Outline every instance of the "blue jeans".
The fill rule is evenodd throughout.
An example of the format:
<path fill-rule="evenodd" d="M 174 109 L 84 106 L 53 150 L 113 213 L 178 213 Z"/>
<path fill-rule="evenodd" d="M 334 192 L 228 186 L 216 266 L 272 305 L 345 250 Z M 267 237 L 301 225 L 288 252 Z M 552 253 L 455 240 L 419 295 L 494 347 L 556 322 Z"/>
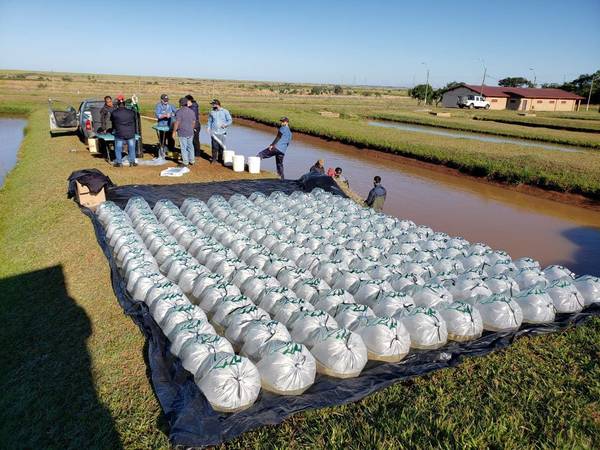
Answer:
<path fill-rule="evenodd" d="M 281 180 L 284 180 L 284 168 L 283 163 L 285 154 L 280 151 L 275 147 L 272 149 L 268 148 L 260 152 L 256 155 L 262 159 L 270 158 L 274 156 L 276 161 L 276 166 L 278 175 L 280 176 Z"/>
<path fill-rule="evenodd" d="M 186 137 L 182 136 L 179 136 L 179 140 L 182 159 L 184 165 L 195 162 L 194 150 L 193 141 L 193 136 Z"/>
<path fill-rule="evenodd" d="M 127 139 L 123 139 L 115 138 L 115 155 L 116 163 L 121 164 L 122 160 L 123 143 L 127 141 L 128 155 L 128 159 L 130 163 L 134 163 L 136 154 L 136 142 L 135 138 Z"/>

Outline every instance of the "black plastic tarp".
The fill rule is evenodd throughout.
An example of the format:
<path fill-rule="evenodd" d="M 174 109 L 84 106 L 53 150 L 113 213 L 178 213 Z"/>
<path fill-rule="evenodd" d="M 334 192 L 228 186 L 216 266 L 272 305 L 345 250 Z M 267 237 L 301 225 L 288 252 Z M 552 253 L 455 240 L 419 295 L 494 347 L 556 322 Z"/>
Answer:
<path fill-rule="evenodd" d="M 544 325 L 525 325 L 518 332 L 504 333 L 485 333 L 479 340 L 463 343 L 451 343 L 438 350 L 411 352 L 401 363 L 379 363 L 369 362 L 359 377 L 351 379 L 336 379 L 317 374 L 315 384 L 302 395 L 289 397 L 275 395 L 262 391 L 255 404 L 245 411 L 229 414 L 214 412 L 193 381 L 193 376 L 183 368 L 179 360 L 170 354 L 168 341 L 150 314 L 145 304 L 133 301 L 125 289 L 126 283 L 120 276 L 107 244 L 102 226 L 90 210 L 82 208 L 92 221 L 98 241 L 109 262 L 114 292 L 125 313 L 136 323 L 147 339 L 147 359 L 152 387 L 169 424 L 169 437 L 173 445 L 196 447 L 218 444 L 234 438 L 247 431 L 261 426 L 278 424 L 288 417 L 301 411 L 358 401 L 371 393 L 403 380 L 459 364 L 463 358 L 484 355 L 495 350 L 505 348 L 520 336 L 550 333 L 581 323 L 588 318 L 600 314 L 600 307 L 595 305 L 578 314 L 557 316 L 556 322 Z M 234 193 L 248 195 L 256 191 L 268 193 L 278 190 L 288 193 L 300 189 L 299 183 L 293 181 L 261 180 L 257 181 L 237 181 L 220 183 L 159 185 L 139 185 L 110 188 L 106 196 L 123 207 L 132 195 L 141 195 L 152 205 L 159 199 L 166 198 L 179 205 L 190 195 L 204 200 L 217 193 L 227 198 Z"/>

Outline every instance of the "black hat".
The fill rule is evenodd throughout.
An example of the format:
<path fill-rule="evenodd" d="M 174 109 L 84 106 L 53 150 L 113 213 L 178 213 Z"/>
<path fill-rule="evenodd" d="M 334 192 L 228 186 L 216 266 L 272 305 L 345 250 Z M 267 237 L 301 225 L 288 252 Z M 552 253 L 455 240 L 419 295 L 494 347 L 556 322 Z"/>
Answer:
<path fill-rule="evenodd" d="M 183 106 L 187 106 L 188 99 L 185 97 L 181 97 L 179 101 L 179 105 L 183 107 Z"/>
<path fill-rule="evenodd" d="M 169 98 L 167 94 L 163 94 L 160 96 L 161 100 L 166 101 L 170 100 L 169 99 Z"/>
<path fill-rule="evenodd" d="M 213 99 L 210 103 L 212 104 L 210 105 L 216 105 L 214 104 L 221 106 L 221 104 L 219 100 L 217 99 Z"/>
<path fill-rule="evenodd" d="M 284 116 L 280 118 L 280 122 L 289 122 L 289 119 L 285 116 Z"/>

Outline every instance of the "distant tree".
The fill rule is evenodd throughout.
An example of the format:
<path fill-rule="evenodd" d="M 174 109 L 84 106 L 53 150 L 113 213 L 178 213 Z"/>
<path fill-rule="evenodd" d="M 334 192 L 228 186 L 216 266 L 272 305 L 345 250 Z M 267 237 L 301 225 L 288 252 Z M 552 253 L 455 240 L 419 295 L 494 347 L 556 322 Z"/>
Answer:
<path fill-rule="evenodd" d="M 420 105 L 425 99 L 425 95 L 427 95 L 427 102 L 429 105 L 432 101 L 433 89 L 431 85 L 425 84 L 420 84 L 415 86 L 408 91 L 409 96 L 417 100 Z"/>
<path fill-rule="evenodd" d="M 502 79 L 498 81 L 498 85 L 504 87 L 535 87 L 533 83 L 527 79 L 523 77 L 508 77 Z"/>
<path fill-rule="evenodd" d="M 339 85 L 335 85 L 333 89 L 333 93 L 336 95 L 340 95 L 343 94 L 343 90 L 341 86 Z"/>
<path fill-rule="evenodd" d="M 591 103 L 600 103 L 600 70 L 599 70 L 592 74 L 583 74 L 575 79 L 560 86 L 561 89 L 575 93 L 586 98 L 586 102 L 590 91 L 592 80 L 594 80 L 593 86 L 592 86 Z"/>

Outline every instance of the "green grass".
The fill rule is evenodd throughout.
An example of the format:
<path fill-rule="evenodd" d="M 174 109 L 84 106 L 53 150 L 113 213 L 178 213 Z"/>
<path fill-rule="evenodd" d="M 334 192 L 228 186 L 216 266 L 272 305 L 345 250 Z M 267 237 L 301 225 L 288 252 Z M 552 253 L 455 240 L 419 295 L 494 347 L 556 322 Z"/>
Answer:
<path fill-rule="evenodd" d="M 152 168 L 112 169 L 101 160 L 92 158 L 75 136 L 48 137 L 46 110 L 40 107 L 29 115 L 29 130 L 20 149 L 19 162 L 0 191 L 0 329 L 2 368 L 0 375 L 0 448 L 129 448 L 168 448 L 164 419 L 147 377 L 142 334 L 122 311 L 112 292 L 107 262 L 95 240 L 92 224 L 65 195 L 67 175 L 74 169 L 98 166 L 118 184 L 141 183 L 165 183 L 218 180 L 234 177 L 234 172 L 201 164 L 193 169 L 192 178 L 161 180 Z M 229 448 L 486 448 L 598 448 L 600 444 L 600 318 L 596 318 L 581 326 L 550 335 L 519 339 L 507 349 L 481 358 L 467 359 L 459 366 L 391 386 L 354 404 L 297 414 L 279 426 L 267 426 L 241 436 L 229 444 Z"/>
<path fill-rule="evenodd" d="M 591 126 L 586 129 L 555 123 L 560 119 L 545 119 L 545 122 L 537 122 L 536 128 L 532 127 L 533 122 L 529 120 L 522 120 L 515 115 L 509 118 L 496 117 L 485 114 L 464 117 L 438 117 L 421 113 L 405 112 L 378 112 L 369 114 L 370 118 L 394 121 L 411 124 L 431 126 L 453 130 L 482 133 L 491 135 L 517 138 L 529 140 L 600 149 L 600 134 L 596 134 L 600 129 L 600 122 L 598 122 L 598 130 L 592 129 L 592 133 L 583 133 L 580 131 L 590 131 Z M 545 128 L 544 123 L 553 123 L 552 128 Z M 453 116 L 458 113 L 452 111 Z"/>
<path fill-rule="evenodd" d="M 369 126 L 365 120 L 349 118 L 345 114 L 340 118 L 327 118 L 302 105 L 289 105 L 273 103 L 256 103 L 249 102 L 233 104 L 230 109 L 235 115 L 271 125 L 275 125 L 282 114 L 288 116 L 293 130 L 341 142 L 388 152 L 454 168 L 469 174 L 503 182 L 527 184 L 545 189 L 582 194 L 594 199 L 600 199 L 600 153 L 593 150 L 571 153 L 512 145 L 480 142 L 470 140 L 454 139 L 395 129 Z"/>

